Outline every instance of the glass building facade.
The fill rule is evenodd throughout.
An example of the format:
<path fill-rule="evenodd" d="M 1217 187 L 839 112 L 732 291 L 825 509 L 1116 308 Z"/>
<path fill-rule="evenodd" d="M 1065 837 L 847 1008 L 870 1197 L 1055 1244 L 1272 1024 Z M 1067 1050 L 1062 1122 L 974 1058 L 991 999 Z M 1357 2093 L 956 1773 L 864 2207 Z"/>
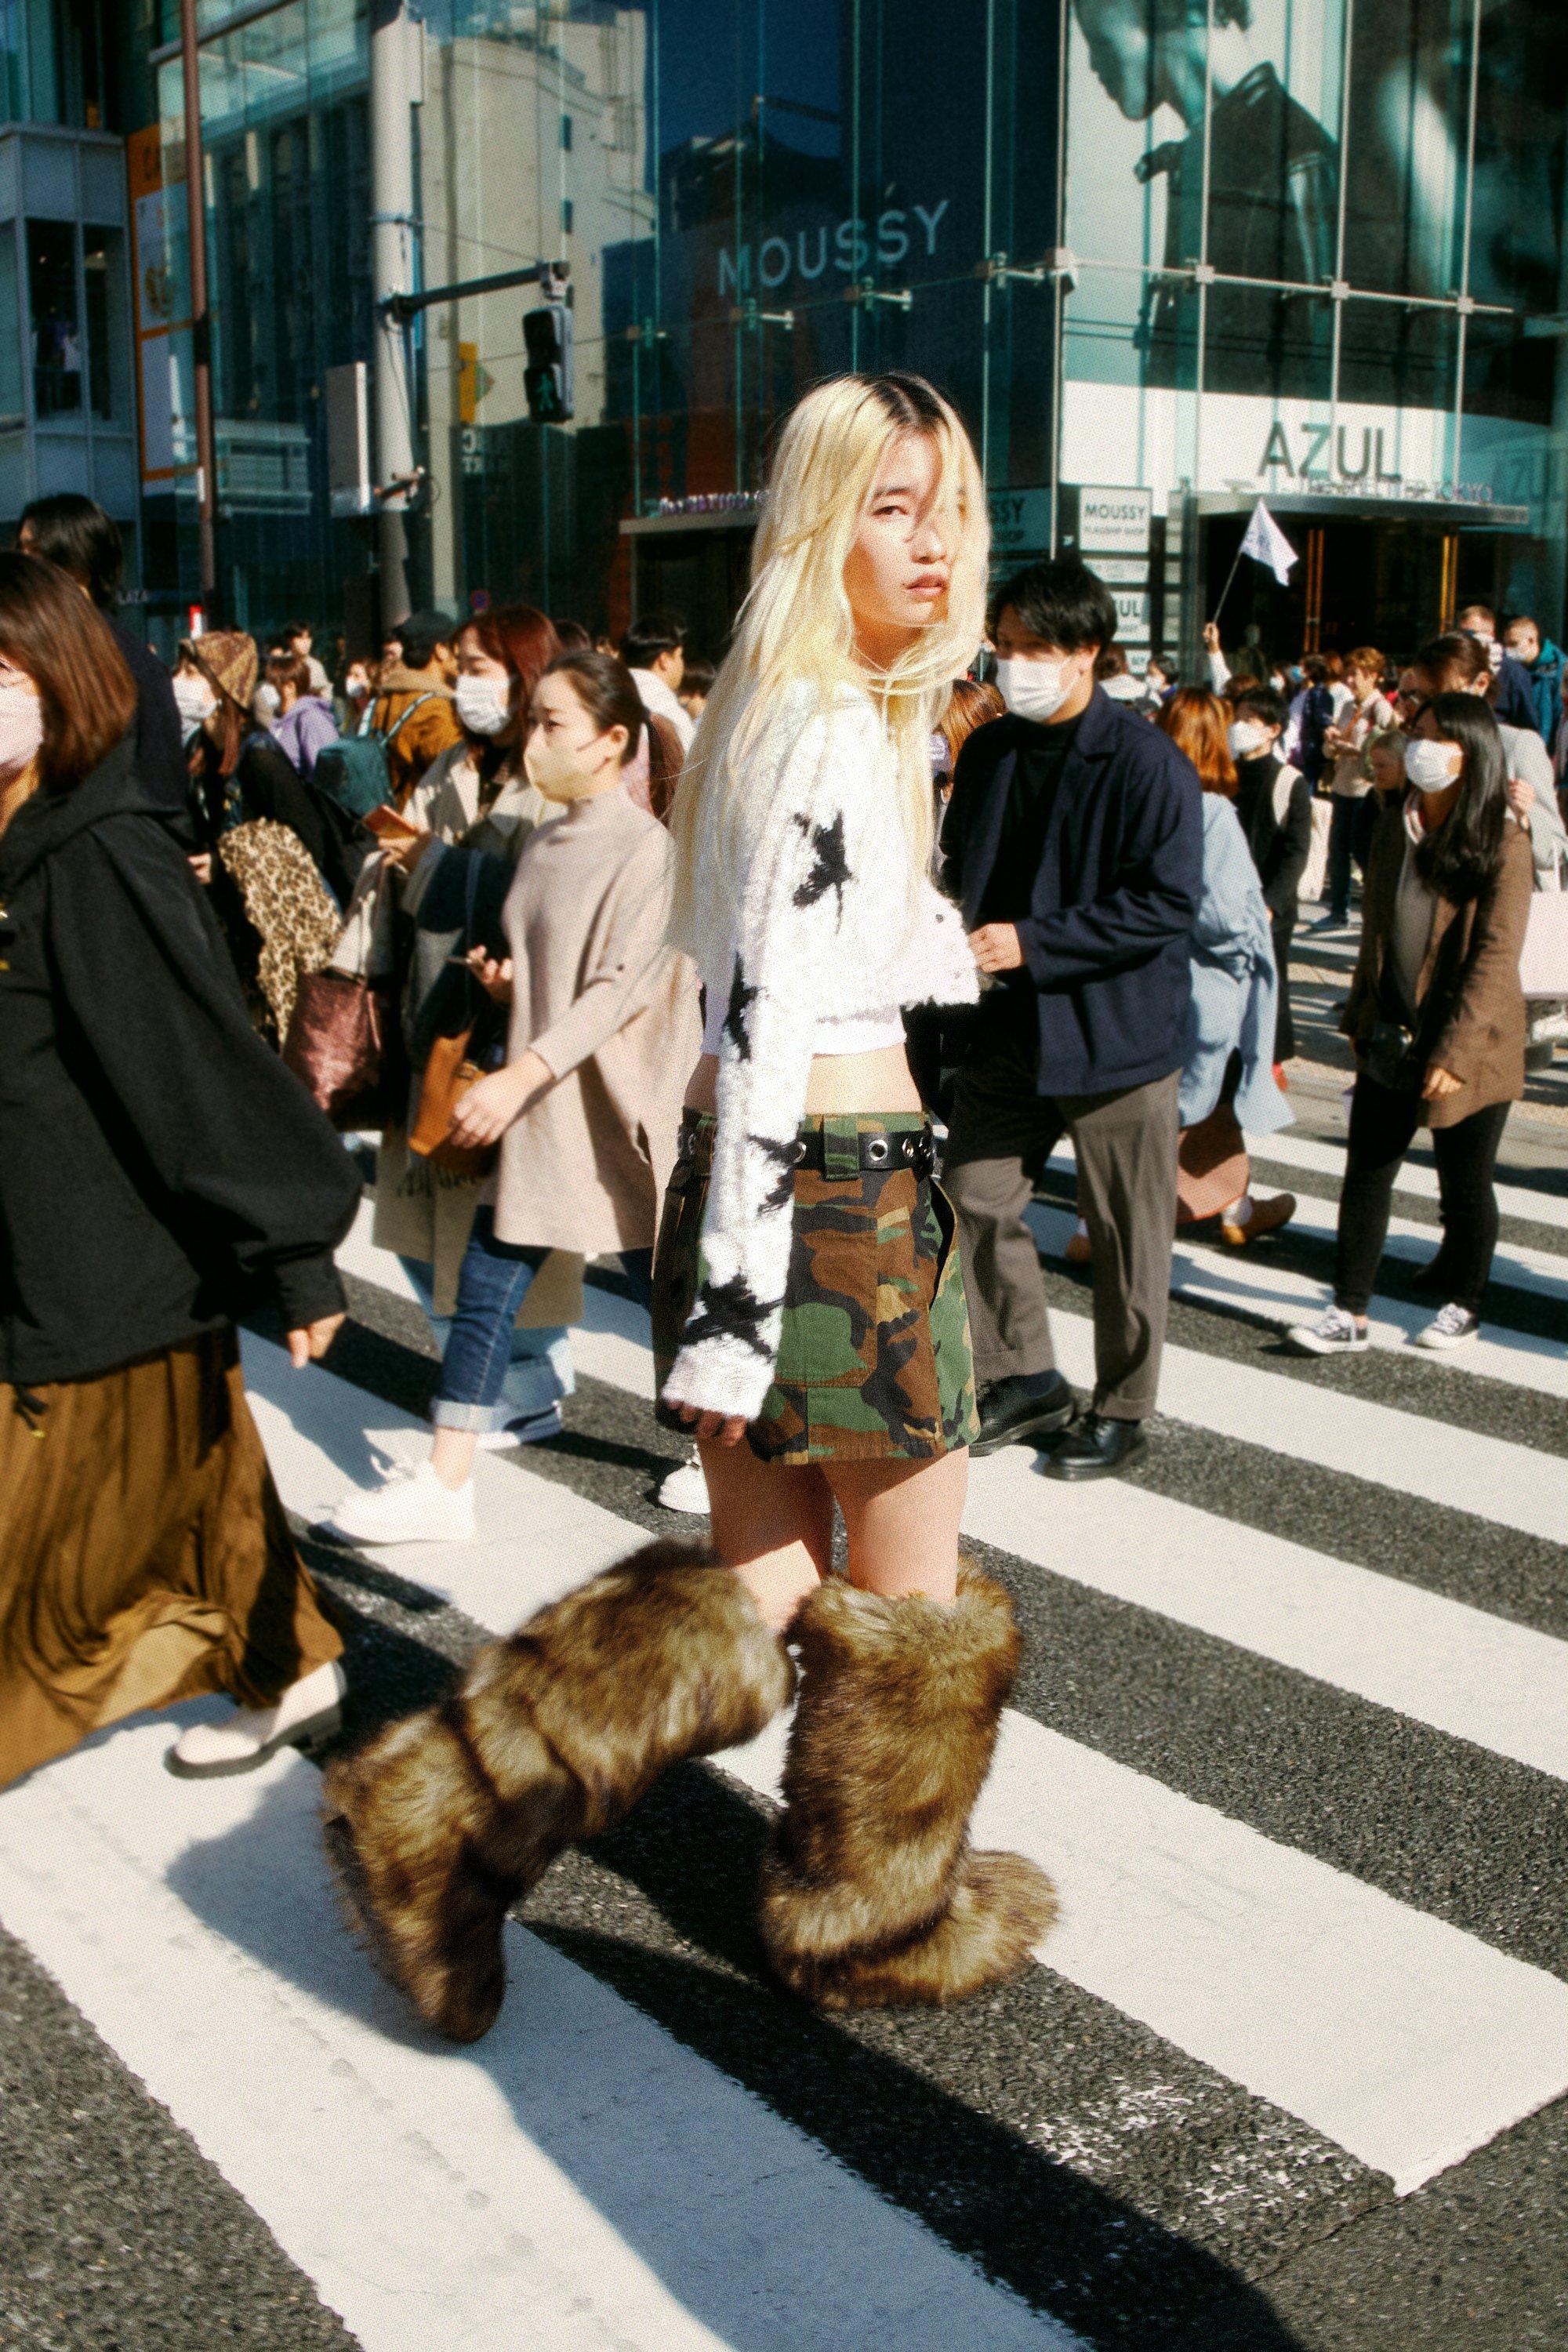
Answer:
<path fill-rule="evenodd" d="M 983 454 L 999 561 L 1078 548 L 1113 582 L 1127 644 L 1191 653 L 1261 494 L 1303 556 L 1287 590 L 1244 565 L 1228 611 L 1285 647 L 1370 640 L 1398 648 L 1477 595 L 1562 630 L 1568 520 L 1565 201 L 1568 22 L 1556 0 L 437 0 L 419 16 L 361 0 L 200 1 L 202 121 L 217 440 L 220 598 L 229 618 L 259 628 L 296 612 L 368 641 L 388 599 L 388 542 L 373 487 L 347 481 L 327 423 L 345 371 L 363 367 L 365 412 L 419 469 L 402 524 L 410 604 L 528 596 L 597 626 L 657 605 L 679 611 L 707 650 L 719 650 L 743 580 L 749 511 L 777 420 L 808 383 L 840 368 L 912 367 L 953 396 Z M 127 61 L 143 496 L 150 581 L 172 609 L 194 591 L 195 548 L 183 99 L 174 0 L 142 0 Z M 570 424 L 531 422 L 523 386 L 525 286 L 460 294 L 391 320 L 383 297 L 503 277 L 543 259 L 568 264 L 576 384 Z"/>

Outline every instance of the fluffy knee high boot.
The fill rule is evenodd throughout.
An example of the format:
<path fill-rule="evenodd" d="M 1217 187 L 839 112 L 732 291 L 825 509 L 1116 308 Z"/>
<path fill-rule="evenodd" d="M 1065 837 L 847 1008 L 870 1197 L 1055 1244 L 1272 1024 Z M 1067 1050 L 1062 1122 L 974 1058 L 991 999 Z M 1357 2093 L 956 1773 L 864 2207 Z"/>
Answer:
<path fill-rule="evenodd" d="M 476 2041 L 494 2022 L 504 1991 L 501 1922 L 563 1845 L 613 1826 L 667 1766 L 751 1738 L 787 1703 L 795 1677 L 786 1654 L 736 1578 L 706 1550 L 671 1540 L 649 1546 L 539 1612 L 512 1635 L 480 1651 L 450 1700 L 386 1729 L 358 1753 L 331 1765 L 324 1780 L 325 1837 L 347 1904 L 378 1963 L 432 2026 L 456 2041 Z"/>
<path fill-rule="evenodd" d="M 980 1572 L 963 1565 L 952 1611 L 919 1596 L 891 1600 L 829 1582 L 806 1600 L 791 1630 L 805 1671 L 784 1779 L 784 1807 L 761 1880 L 761 1931 L 772 1967 L 791 1989 L 825 2009 L 956 2000 L 1016 1973 L 1057 1912 L 1051 1882 L 1023 1856 L 971 1850 L 966 1827 L 992 1757 L 1001 1710 L 1015 1679 L 1021 1643 L 1005 1592 Z"/>

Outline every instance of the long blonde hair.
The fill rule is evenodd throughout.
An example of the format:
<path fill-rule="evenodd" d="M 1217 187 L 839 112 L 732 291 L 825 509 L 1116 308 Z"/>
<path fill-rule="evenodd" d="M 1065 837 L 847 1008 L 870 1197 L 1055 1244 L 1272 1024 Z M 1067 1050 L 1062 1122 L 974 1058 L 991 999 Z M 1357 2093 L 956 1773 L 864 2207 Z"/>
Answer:
<path fill-rule="evenodd" d="M 845 688 L 870 692 L 879 704 L 894 751 L 911 879 L 929 872 L 934 824 L 930 742 L 955 677 L 967 667 L 984 634 L 988 528 L 982 479 L 967 431 L 948 402 L 921 377 L 901 373 L 838 375 L 816 386 L 794 407 L 780 435 L 752 551 L 751 586 L 686 760 L 671 817 L 677 859 L 671 935 L 689 950 L 696 945 L 699 908 L 719 897 L 733 906 L 763 811 L 747 783 L 750 762 L 788 689 L 805 685 L 800 724 L 829 708 Z M 889 443 L 905 433 L 929 437 L 938 457 L 937 509 L 952 559 L 948 592 L 916 641 L 885 670 L 871 671 L 858 653 L 844 569 Z"/>

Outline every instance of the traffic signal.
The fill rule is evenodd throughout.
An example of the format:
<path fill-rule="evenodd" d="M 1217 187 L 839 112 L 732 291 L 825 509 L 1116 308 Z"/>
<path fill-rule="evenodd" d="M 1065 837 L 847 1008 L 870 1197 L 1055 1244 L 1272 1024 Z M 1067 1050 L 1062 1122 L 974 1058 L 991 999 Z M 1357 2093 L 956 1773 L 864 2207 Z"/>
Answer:
<path fill-rule="evenodd" d="M 552 299 L 524 315 L 522 321 L 527 356 L 524 375 L 524 389 L 531 418 L 537 422 L 564 422 L 574 415 L 572 313 L 564 302 Z"/>

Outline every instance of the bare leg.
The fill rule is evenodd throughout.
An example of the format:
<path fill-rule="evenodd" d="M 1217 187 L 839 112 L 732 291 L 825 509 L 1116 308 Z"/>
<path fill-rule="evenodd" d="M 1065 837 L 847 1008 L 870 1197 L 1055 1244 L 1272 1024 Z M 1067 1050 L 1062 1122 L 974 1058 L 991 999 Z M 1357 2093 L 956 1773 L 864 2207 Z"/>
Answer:
<path fill-rule="evenodd" d="M 848 1538 L 850 1581 L 865 1590 L 893 1597 L 919 1592 L 946 1605 L 955 1599 L 959 1530 L 967 1491 L 968 1451 L 962 1448 L 926 1463 L 879 1462 L 824 1465 L 823 1475 L 844 1515 Z"/>
<path fill-rule="evenodd" d="M 699 1447 L 709 1488 L 713 1547 L 744 1584 L 767 1623 L 783 1633 L 802 1600 L 823 1579 L 832 1559 L 833 1496 L 821 1472 L 813 1465 L 784 1466 L 760 1463 L 743 1439 L 733 1446 L 701 1441 Z"/>
<path fill-rule="evenodd" d="M 434 1433 L 431 1458 L 432 1468 L 443 1485 L 455 1491 L 466 1485 L 471 1473 L 476 1445 L 475 1432 L 443 1426 L 437 1426 Z"/>

